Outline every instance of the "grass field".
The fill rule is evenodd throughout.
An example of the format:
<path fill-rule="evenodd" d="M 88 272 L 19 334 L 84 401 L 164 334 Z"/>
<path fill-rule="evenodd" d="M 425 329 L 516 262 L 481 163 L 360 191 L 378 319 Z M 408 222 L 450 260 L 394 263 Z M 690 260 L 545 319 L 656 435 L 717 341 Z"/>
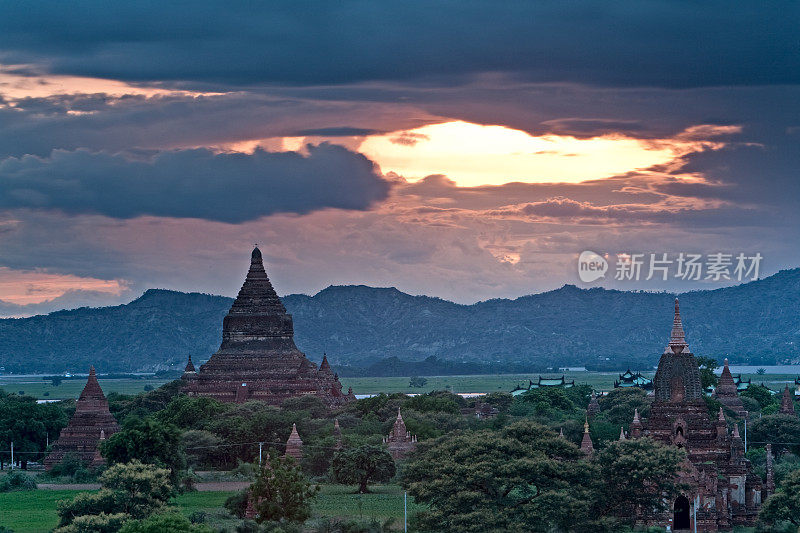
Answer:
<path fill-rule="evenodd" d="M 41 399 L 74 399 L 78 397 L 86 383 L 86 377 L 63 379 L 60 385 L 54 387 L 49 380 L 45 381 L 40 377 L 34 377 L 0 376 L 0 387 L 7 392 L 16 393 L 23 390 L 26 395 L 31 395 Z M 138 379 L 108 379 L 98 378 L 105 393 L 114 392 L 126 394 L 136 394 L 144 391 L 146 386 L 158 387 L 166 382 L 166 380 L 146 378 Z"/>
<path fill-rule="evenodd" d="M 478 393 L 510 391 L 518 384 L 531 380 L 536 381 L 539 374 L 527 374 L 477 375 L 447 376 L 428 376 L 426 386 L 419 388 L 409 387 L 409 377 L 375 377 L 341 378 L 344 390 L 351 386 L 355 394 L 401 393 L 420 393 L 435 390 L 449 390 L 456 393 Z M 77 398 L 86 382 L 84 378 L 65 380 L 58 386 L 54 386 L 48 381 L 33 377 L 0 376 L 0 387 L 8 392 L 18 393 L 20 391 L 41 399 L 58 399 Z M 127 394 L 136 394 L 144 391 L 145 386 L 158 387 L 166 380 L 150 379 L 105 379 L 101 377 L 99 381 L 105 392 L 117 392 Z M 588 384 L 597 390 L 611 390 L 615 379 L 619 376 L 617 372 L 599 372 L 575 371 L 564 373 L 567 380 L 575 380 L 576 384 Z M 798 374 L 743 374 L 743 377 L 752 379 L 753 383 L 763 383 L 774 390 L 778 390 L 788 383 L 792 386 Z M 653 372 L 644 372 L 646 376 L 652 377 Z"/>
<path fill-rule="evenodd" d="M 321 485 L 322 490 L 315 499 L 313 505 L 313 520 L 325 517 L 369 520 L 373 518 L 383 521 L 393 517 L 397 526 L 403 526 L 403 491 L 398 485 L 380 485 L 372 487 L 372 493 L 365 495 L 354 494 L 354 488 L 340 485 Z M 11 529 L 17 533 L 37 533 L 49 531 L 57 525 L 56 503 L 60 500 L 71 499 L 81 491 L 69 490 L 54 491 L 48 490 L 0 493 L 0 525 Z M 239 522 L 223 509 L 223 503 L 233 492 L 193 492 L 177 496 L 172 503 L 187 517 L 197 512 L 206 513 L 206 523 L 214 528 L 221 527 L 233 528 Z M 422 508 L 409 499 L 409 516 Z"/>

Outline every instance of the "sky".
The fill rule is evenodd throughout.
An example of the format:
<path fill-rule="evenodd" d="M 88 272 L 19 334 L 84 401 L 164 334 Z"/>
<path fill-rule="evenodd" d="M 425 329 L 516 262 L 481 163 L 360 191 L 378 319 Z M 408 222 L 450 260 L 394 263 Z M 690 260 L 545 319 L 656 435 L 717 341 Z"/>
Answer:
<path fill-rule="evenodd" d="M 332 284 L 387 286 L 465 303 L 553 290 L 565 284 L 633 290 L 683 291 L 727 286 L 800 266 L 800 40 L 798 3 L 623 0 L 612 2 L 365 1 L 307 2 L 78 2 L 0 3 L 0 316 L 27 316 L 59 309 L 127 303 L 150 287 L 234 295 L 243 281 L 252 245 L 259 244 L 278 293 L 314 293 Z"/>

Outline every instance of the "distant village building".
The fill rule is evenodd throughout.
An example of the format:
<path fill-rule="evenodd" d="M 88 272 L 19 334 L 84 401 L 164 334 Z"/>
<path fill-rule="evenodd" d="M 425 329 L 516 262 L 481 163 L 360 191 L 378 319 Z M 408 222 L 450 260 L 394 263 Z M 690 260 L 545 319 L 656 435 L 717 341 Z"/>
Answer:
<path fill-rule="evenodd" d="M 49 470 L 63 459 L 66 454 L 73 454 L 91 466 L 99 466 L 105 462 L 99 452 L 99 443 L 119 431 L 120 427 L 116 420 L 110 412 L 108 402 L 97 380 L 95 369 L 91 367 L 87 382 L 76 403 L 76 409 L 67 426 L 61 430 L 59 437 L 44 461 L 45 470 Z"/>
<path fill-rule="evenodd" d="M 717 386 L 712 396 L 717 399 L 726 407 L 735 412 L 739 418 L 746 418 L 748 413 L 744 406 L 742 401 L 738 394 L 738 389 L 735 381 L 730 371 L 727 357 L 724 361 L 724 366 Z"/>
<path fill-rule="evenodd" d="M 275 291 L 265 271 L 260 250 L 256 247 L 252 252 L 250 268 L 240 292 L 223 322 L 222 342 L 218 351 L 196 372 L 190 360 L 183 375 L 185 383 L 184 389 L 188 395 L 211 397 L 224 402 L 244 402 L 250 400 L 260 400 L 273 405 L 279 405 L 289 398 L 310 395 L 317 397 L 329 407 L 337 407 L 355 399 L 351 389 L 344 394 L 338 377 L 331 369 L 325 357 L 319 369 L 296 346 L 293 339 L 293 321 Z"/>
<path fill-rule="evenodd" d="M 624 373 L 619 375 L 618 379 L 614 383 L 614 388 L 640 388 L 647 391 L 653 390 L 653 385 L 652 380 L 644 376 L 639 372 L 634 373 L 629 369 Z"/>
<path fill-rule="evenodd" d="M 303 456 L 303 442 L 299 435 L 295 424 L 293 423 L 292 429 L 289 437 L 286 443 L 285 450 L 285 455 L 293 458 L 299 462 Z"/>
<path fill-rule="evenodd" d="M 529 390 L 540 388 L 547 388 L 551 387 L 562 388 L 572 388 L 575 384 L 574 380 L 570 381 L 566 381 L 564 374 L 559 378 L 544 378 L 540 375 L 536 383 L 530 380 L 529 379 L 527 386 L 518 386 L 510 393 L 515 396 L 523 393 Z"/>
<path fill-rule="evenodd" d="M 672 503 L 672 512 L 662 516 L 644 516 L 645 522 L 664 527 L 670 525 L 673 530 L 688 530 L 694 527 L 692 509 L 695 501 L 699 502 L 696 509 L 697 531 L 729 530 L 738 525 L 754 525 L 761 506 L 762 498 L 768 495 L 759 476 L 754 474 L 749 460 L 744 457 L 744 446 L 736 425 L 731 435 L 721 408 L 715 423 L 710 420 L 703 396 L 698 365 L 687 344 L 676 298 L 673 327 L 669 343 L 660 360 L 654 380 L 654 400 L 642 434 L 668 444 L 684 448 L 689 456 L 682 480 L 691 487 Z"/>
<path fill-rule="evenodd" d="M 383 439 L 383 443 L 386 444 L 393 459 L 398 460 L 402 459 L 415 450 L 417 445 L 417 437 L 412 435 L 407 429 L 404 422 L 399 407 L 397 417 L 389 435 Z"/>

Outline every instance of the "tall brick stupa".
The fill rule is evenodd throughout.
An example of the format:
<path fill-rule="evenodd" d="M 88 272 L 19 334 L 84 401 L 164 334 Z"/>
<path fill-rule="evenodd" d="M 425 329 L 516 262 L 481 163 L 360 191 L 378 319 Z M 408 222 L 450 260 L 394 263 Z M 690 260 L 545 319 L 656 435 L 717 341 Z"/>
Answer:
<path fill-rule="evenodd" d="M 185 390 L 188 395 L 211 397 L 224 402 L 244 402 L 250 400 L 261 400 L 273 405 L 279 405 L 288 398 L 310 395 L 318 397 L 329 407 L 337 407 L 355 399 L 353 392 L 343 393 L 341 383 L 325 359 L 319 369 L 296 346 L 293 339 L 293 321 L 275 291 L 265 271 L 261 251 L 257 247 L 252 251 L 250 267 L 243 285 L 223 322 L 222 342 L 218 351 L 194 373 L 184 372 Z"/>
<path fill-rule="evenodd" d="M 72 453 L 91 466 L 97 466 L 105 462 L 98 452 L 99 442 L 119 431 L 120 427 L 116 420 L 110 412 L 108 402 L 97 380 L 94 367 L 91 367 L 87 383 L 77 401 L 75 411 L 67 426 L 61 430 L 59 438 L 53 446 L 50 453 L 44 460 L 45 469 L 49 470 L 63 459 L 65 455 Z"/>

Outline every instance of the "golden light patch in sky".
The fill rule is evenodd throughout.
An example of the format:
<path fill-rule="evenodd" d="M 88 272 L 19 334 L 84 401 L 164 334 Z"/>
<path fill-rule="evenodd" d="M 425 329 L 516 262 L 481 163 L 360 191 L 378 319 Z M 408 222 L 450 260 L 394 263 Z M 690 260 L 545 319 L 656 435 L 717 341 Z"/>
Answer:
<path fill-rule="evenodd" d="M 380 165 L 383 172 L 394 171 L 412 182 L 433 174 L 444 174 L 461 186 L 497 185 L 513 182 L 544 183 L 578 182 L 609 177 L 669 162 L 678 155 L 671 143 L 655 143 L 619 136 L 607 136 L 585 139 L 553 135 L 533 136 L 523 131 L 495 125 L 482 125 L 459 121 L 453 121 L 425 126 L 416 129 L 366 137 L 357 150 Z"/>
<path fill-rule="evenodd" d="M 151 96 L 182 95 L 196 96 L 203 94 L 222 94 L 220 93 L 204 93 L 163 89 L 151 87 L 139 87 L 115 80 L 76 76 L 56 75 L 50 74 L 38 76 L 30 76 L 17 74 L 12 66 L 0 65 L 0 95 L 9 100 L 15 100 L 28 97 L 35 98 L 42 98 L 56 95 L 73 94 L 91 94 L 102 93 L 114 96 L 133 95 Z"/>
<path fill-rule="evenodd" d="M 0 300 L 10 303 L 21 305 L 34 304 L 52 300 L 63 295 L 69 291 L 77 290 L 101 292 L 119 296 L 127 287 L 124 281 L 116 280 L 105 280 L 93 278 L 88 278 L 67 274 L 54 274 L 41 271 L 26 271 L 14 270 L 7 267 L 0 267 Z"/>

